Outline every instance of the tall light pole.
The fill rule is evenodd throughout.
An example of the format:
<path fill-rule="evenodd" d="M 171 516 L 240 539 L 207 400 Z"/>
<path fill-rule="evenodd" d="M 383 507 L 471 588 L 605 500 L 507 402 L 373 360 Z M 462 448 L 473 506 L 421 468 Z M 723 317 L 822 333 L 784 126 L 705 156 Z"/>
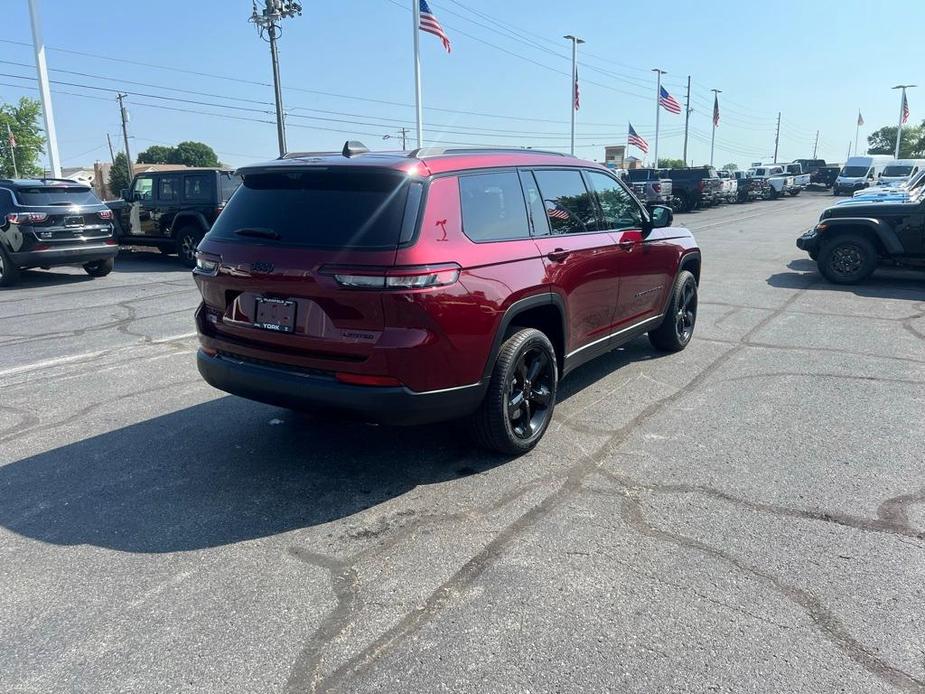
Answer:
<path fill-rule="evenodd" d="M 61 178 L 61 173 L 57 139 L 47 71 L 44 42 L 42 37 L 38 6 L 38 0 L 29 0 L 29 4 L 31 24 L 38 76 L 38 81 L 48 147 L 48 156 L 52 177 Z"/>
<path fill-rule="evenodd" d="M 253 0 L 253 11 L 249 21 L 257 26 L 259 36 L 270 43 L 274 86 L 279 153 L 282 157 L 287 151 L 282 93 L 280 81 L 277 40 L 281 34 L 279 23 L 282 19 L 302 15 L 302 5 L 294 0 L 264 0 L 264 8 L 258 12 L 257 0 Z"/>
<path fill-rule="evenodd" d="M 711 168 L 714 164 L 714 156 L 715 134 L 718 118 L 718 94 L 723 92 L 722 90 L 714 89 L 710 89 L 714 94 L 714 108 L 713 123 L 711 139 L 710 164 Z"/>
<path fill-rule="evenodd" d="M 689 116 L 693 111 L 690 107 L 690 98 L 691 78 L 690 74 L 687 78 L 687 85 L 685 107 L 685 127 L 684 134 L 683 157 L 683 161 L 686 167 L 687 165 L 688 138 L 689 126 Z"/>
<path fill-rule="evenodd" d="M 661 76 L 668 73 L 667 72 L 658 68 L 653 68 L 652 71 L 657 73 L 656 106 L 656 126 L 654 146 L 654 167 L 658 169 L 658 155 L 659 135 L 660 113 L 661 108 L 660 103 L 661 81 Z"/>
<path fill-rule="evenodd" d="M 900 150 L 901 134 L 902 126 L 905 120 L 907 104 L 906 95 L 906 89 L 918 86 L 913 84 L 906 85 L 898 85 L 891 88 L 901 90 L 901 98 L 900 109 L 897 132 L 894 158 L 899 160 Z"/>
<path fill-rule="evenodd" d="M 571 124 L 570 137 L 570 154 L 574 156 L 575 150 L 575 116 L 578 106 L 578 85 L 577 62 L 577 46 L 586 42 L 584 40 L 572 35 L 565 35 L 563 38 L 571 41 L 572 49 L 572 65 L 571 78 L 570 101 L 570 120 Z"/>
<path fill-rule="evenodd" d="M 775 138 L 774 151 L 774 155 L 772 163 L 777 163 L 778 158 L 779 140 L 781 120 L 781 112 L 778 113 L 776 131 Z"/>

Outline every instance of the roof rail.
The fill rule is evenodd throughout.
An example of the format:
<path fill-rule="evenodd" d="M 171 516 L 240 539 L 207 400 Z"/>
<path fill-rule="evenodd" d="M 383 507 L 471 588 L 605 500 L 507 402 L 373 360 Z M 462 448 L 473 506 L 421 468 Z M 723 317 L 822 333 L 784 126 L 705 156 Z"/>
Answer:
<path fill-rule="evenodd" d="M 561 152 L 519 147 L 467 147 L 463 148 L 455 147 L 423 147 L 411 151 L 406 155 L 410 158 L 421 158 L 451 154 L 479 154 L 502 153 L 515 153 L 530 154 L 530 153 L 560 156 L 564 157 L 569 156 Z"/>
<path fill-rule="evenodd" d="M 26 176 L 15 179 L 9 178 L 4 178 L 0 179 L 0 183 L 9 184 L 14 184 L 21 181 L 33 181 L 54 182 L 78 185 L 87 185 L 73 179 L 36 176 Z"/>
<path fill-rule="evenodd" d="M 341 152 L 337 151 L 315 151 L 313 152 L 288 152 L 278 157 L 279 160 L 317 157 L 341 155 Z"/>

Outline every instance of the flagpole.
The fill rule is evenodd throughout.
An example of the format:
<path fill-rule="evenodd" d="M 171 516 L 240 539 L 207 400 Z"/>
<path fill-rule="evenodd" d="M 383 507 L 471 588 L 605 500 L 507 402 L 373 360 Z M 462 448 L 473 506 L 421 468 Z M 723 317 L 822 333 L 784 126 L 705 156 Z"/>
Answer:
<path fill-rule="evenodd" d="M 899 159 L 901 137 L 901 133 L 905 108 L 907 106 L 906 93 L 906 89 L 918 86 L 913 84 L 906 85 L 898 85 L 891 88 L 901 90 L 901 97 L 899 117 L 897 131 L 895 150 L 894 158 Z"/>
<path fill-rule="evenodd" d="M 565 35 L 563 38 L 570 40 L 572 44 L 572 63 L 570 101 L 570 122 L 571 126 L 570 135 L 570 154 L 574 157 L 575 149 L 575 125 L 576 103 L 577 79 L 577 45 L 585 42 L 581 39 L 572 35 Z"/>
<path fill-rule="evenodd" d="M 856 134 L 854 148 L 856 153 L 857 151 L 859 137 L 860 119 L 861 121 L 860 114 L 860 110 L 859 113 L 856 128 Z"/>
<path fill-rule="evenodd" d="M 423 148 L 423 123 L 422 100 L 421 75 L 420 50 L 420 0 L 412 0 L 412 8 L 414 47 L 414 68 L 415 90 L 416 120 L 416 138 L 417 148 Z"/>
<path fill-rule="evenodd" d="M 659 103 L 661 87 L 661 75 L 667 72 L 658 68 L 655 68 L 651 70 L 657 73 L 656 104 L 656 124 L 654 148 L 654 167 L 658 169 L 658 152 L 659 136 L 660 114 L 660 107 Z"/>
<path fill-rule="evenodd" d="M 715 133 L 717 125 L 718 105 L 718 94 L 723 90 L 711 89 L 714 93 L 714 104 L 713 125 L 711 139 L 710 164 L 711 168 L 714 164 L 714 155 Z"/>

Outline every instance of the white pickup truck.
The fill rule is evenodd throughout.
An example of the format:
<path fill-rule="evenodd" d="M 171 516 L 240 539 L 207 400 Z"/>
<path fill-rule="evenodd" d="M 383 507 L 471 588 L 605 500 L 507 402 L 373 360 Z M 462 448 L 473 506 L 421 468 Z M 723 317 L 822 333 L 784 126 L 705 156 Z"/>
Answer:
<path fill-rule="evenodd" d="M 811 181 L 811 173 L 803 173 L 802 165 L 797 162 L 782 164 L 786 172 L 793 176 L 793 188 L 787 192 L 792 196 L 796 196 L 810 185 Z"/>
<path fill-rule="evenodd" d="M 787 193 L 794 195 L 800 194 L 797 187 L 793 176 L 788 173 L 782 164 L 774 164 L 772 165 L 766 165 L 756 166 L 747 170 L 750 176 L 767 180 L 769 187 L 769 199 L 775 199 Z M 798 191 L 794 194 L 794 190 Z"/>

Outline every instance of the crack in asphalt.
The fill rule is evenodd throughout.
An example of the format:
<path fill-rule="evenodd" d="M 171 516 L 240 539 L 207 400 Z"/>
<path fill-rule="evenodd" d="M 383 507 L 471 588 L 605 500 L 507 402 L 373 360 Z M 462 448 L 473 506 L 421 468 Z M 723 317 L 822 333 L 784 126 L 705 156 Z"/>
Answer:
<path fill-rule="evenodd" d="M 471 586 L 502 552 L 509 548 L 518 537 L 549 515 L 563 502 L 582 490 L 585 479 L 598 470 L 614 448 L 622 444 L 637 427 L 669 405 L 693 392 L 745 347 L 745 343 L 739 343 L 724 352 L 698 373 L 684 386 L 672 393 L 651 403 L 631 420 L 611 433 L 607 440 L 593 453 L 573 465 L 567 470 L 563 484 L 504 528 L 484 548 L 471 558 L 449 579 L 428 596 L 421 608 L 408 614 L 357 654 L 348 659 L 326 677 L 314 680 L 312 692 L 330 692 L 371 667 L 380 656 L 406 638 L 417 632 L 456 597 Z M 786 311 L 815 281 L 801 289 L 747 332 L 745 339 L 763 328 L 771 321 Z M 305 688 L 309 683 L 298 678 L 290 680 L 290 690 Z"/>
<path fill-rule="evenodd" d="M 889 664 L 854 638 L 833 612 L 817 597 L 808 591 L 786 582 L 736 557 L 728 552 L 687 536 L 659 528 L 647 521 L 640 504 L 629 496 L 624 496 L 621 513 L 628 525 L 644 536 L 670 543 L 681 548 L 698 551 L 730 564 L 740 571 L 756 578 L 791 602 L 795 603 L 805 611 L 819 631 L 842 652 L 869 672 L 897 689 L 908 692 L 925 692 L 925 682 L 902 670 Z"/>

